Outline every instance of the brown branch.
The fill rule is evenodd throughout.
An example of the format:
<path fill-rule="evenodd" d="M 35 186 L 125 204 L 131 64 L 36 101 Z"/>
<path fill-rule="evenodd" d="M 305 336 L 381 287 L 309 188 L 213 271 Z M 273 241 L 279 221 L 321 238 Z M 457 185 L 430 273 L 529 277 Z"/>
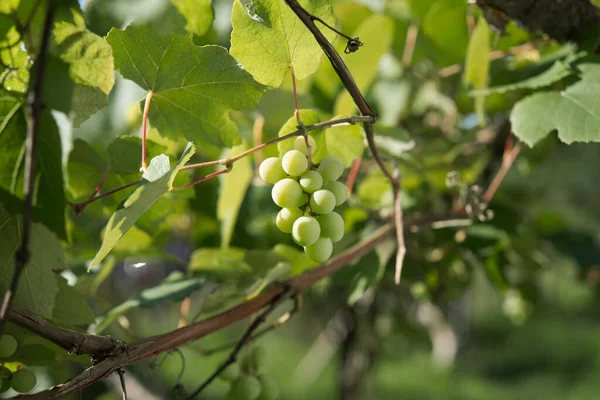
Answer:
<path fill-rule="evenodd" d="M 89 204 L 95 201 L 108 196 L 125 189 L 138 184 L 141 182 L 141 179 L 120 186 L 103 193 L 99 194 L 95 196 L 92 196 L 85 201 L 80 203 L 68 203 L 74 211 L 77 216 L 85 209 L 85 207 Z"/>
<path fill-rule="evenodd" d="M 513 146 L 513 140 L 514 136 L 510 134 L 506 141 L 501 166 L 497 173 L 488 187 L 482 198 L 487 204 L 491 201 L 504 178 L 514 163 L 522 147 L 522 143 L 520 142 Z"/>
<path fill-rule="evenodd" d="M 28 116 L 26 150 L 26 158 L 24 175 L 25 185 L 24 190 L 25 198 L 23 214 L 23 224 L 21 238 L 21 245 L 15 256 L 15 268 L 9 288 L 6 292 L 0 310 L 0 333 L 2 331 L 7 313 L 15 296 L 22 273 L 30 258 L 30 251 L 29 246 L 31 230 L 36 178 L 37 144 L 41 115 L 44 107 L 43 100 L 43 93 L 46 63 L 52 24 L 54 17 L 55 9 L 52 2 L 48 4 L 43 29 L 40 50 L 35 65 L 35 79 L 33 83 L 33 89 L 28 96 Z"/>

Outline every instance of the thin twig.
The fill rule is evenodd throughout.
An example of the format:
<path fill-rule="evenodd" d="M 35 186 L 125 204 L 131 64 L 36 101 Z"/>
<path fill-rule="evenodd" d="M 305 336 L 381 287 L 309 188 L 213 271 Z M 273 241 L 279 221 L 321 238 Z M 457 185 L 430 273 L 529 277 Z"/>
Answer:
<path fill-rule="evenodd" d="M 418 35 L 418 26 L 415 24 L 411 24 L 408 29 L 406 36 L 406 40 L 403 52 L 402 63 L 403 67 L 408 68 L 411 66 L 414 52 Z"/>
<path fill-rule="evenodd" d="M 6 292 L 0 310 L 0 333 L 2 331 L 7 313 L 11 305 L 17 290 L 21 275 L 30 258 L 30 249 L 29 249 L 31 230 L 36 177 L 37 149 L 37 142 L 40 126 L 41 114 L 44 108 L 43 99 L 43 91 L 48 47 L 55 10 L 54 6 L 51 1 L 48 5 L 44 23 L 40 49 L 35 66 L 36 72 L 32 90 L 28 96 L 28 119 L 26 149 L 26 159 L 24 175 L 24 190 L 25 200 L 23 214 L 23 223 L 20 247 L 15 256 L 15 268 L 9 288 Z"/>
<path fill-rule="evenodd" d="M 500 168 L 482 197 L 487 204 L 491 201 L 500 185 L 516 159 L 522 147 L 522 143 L 518 142 L 513 147 L 513 140 L 514 136 L 511 134 L 507 139 L 505 145 L 501 167 Z"/>
<path fill-rule="evenodd" d="M 113 194 L 120 191 L 139 184 L 142 180 L 141 179 L 136 181 L 125 184 L 93 197 L 91 197 L 87 200 L 83 202 L 79 203 L 70 203 L 71 208 L 72 208 L 77 216 L 85 209 L 85 207 L 89 204 L 95 201 Z"/>
<path fill-rule="evenodd" d="M 249 326 L 227 358 L 208 379 L 186 398 L 189 400 L 193 399 L 212 382 L 230 365 L 236 362 L 239 353 L 243 347 L 251 338 L 253 333 L 260 325 L 266 321 L 266 319 L 280 303 L 294 293 L 291 287 L 286 291 L 274 299 L 268 306 Z"/>
<path fill-rule="evenodd" d="M 353 162 L 347 177 L 346 186 L 347 189 L 349 194 L 351 194 L 353 190 L 354 184 L 357 178 L 360 168 L 362 162 L 362 158 L 358 158 L 353 161 Z"/>
<path fill-rule="evenodd" d="M 170 190 L 183 190 L 194 186 L 200 183 L 208 180 L 220 175 L 230 172 L 230 169 L 226 169 L 220 170 L 204 176 L 185 185 L 177 187 L 171 187 Z"/>

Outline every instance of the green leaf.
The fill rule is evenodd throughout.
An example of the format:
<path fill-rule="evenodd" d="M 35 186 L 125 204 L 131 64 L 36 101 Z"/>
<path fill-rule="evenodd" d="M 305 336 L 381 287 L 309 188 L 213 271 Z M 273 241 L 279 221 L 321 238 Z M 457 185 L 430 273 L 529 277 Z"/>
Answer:
<path fill-rule="evenodd" d="M 231 54 L 244 65 L 245 69 L 251 73 L 257 81 L 269 86 L 276 87 L 280 86 L 291 65 L 298 80 L 304 79 L 318 68 L 323 53 L 320 47 L 312 35 L 291 9 L 282 0 L 236 0 L 233 7 L 232 16 Z M 320 18 L 330 25 L 335 25 L 335 20 L 330 6 L 327 0 L 300 0 L 299 4 L 313 15 Z M 336 34 L 326 28 L 321 31 L 329 41 L 333 41 Z"/>
<path fill-rule="evenodd" d="M 513 133 L 531 147 L 544 138 L 551 132 L 556 130 L 560 140 L 568 144 L 575 142 L 600 142 L 600 106 L 597 100 L 597 94 L 600 89 L 600 66 L 592 64 L 587 66 L 581 80 L 561 92 L 548 92 L 538 93 L 527 97 L 516 104 L 512 111 L 510 117 Z"/>
<path fill-rule="evenodd" d="M 195 148 L 193 144 L 189 143 L 183 154 L 174 167 L 170 169 L 166 169 L 168 162 L 168 157 L 161 155 L 153 158 L 141 182 L 131 194 L 121 205 L 117 211 L 112 215 L 105 230 L 102 244 L 96 255 L 92 261 L 89 268 L 96 266 L 104 259 L 121 238 L 135 223 L 148 208 L 158 199 L 163 195 L 168 192 L 177 173 L 183 165 L 188 162 L 191 157 L 195 152 Z"/>
<path fill-rule="evenodd" d="M 550 68 L 539 74 L 515 83 L 493 87 L 474 92 L 476 95 L 480 93 L 485 95 L 492 94 L 502 94 L 511 91 L 522 89 L 536 89 L 548 86 L 561 80 L 575 73 L 567 62 L 560 60 L 554 63 Z"/>
<path fill-rule="evenodd" d="M 142 307 L 152 308 L 166 302 L 177 302 L 182 300 L 200 288 L 206 283 L 206 277 L 195 277 L 186 279 L 181 272 L 173 272 L 158 285 L 141 291 L 136 295 L 116 306 L 103 315 L 97 318 L 94 323 L 89 327 L 88 332 L 94 334 L 99 334 L 109 326 L 120 316 L 135 308 Z"/>
<path fill-rule="evenodd" d="M 352 35 L 354 37 L 359 37 L 364 44 L 356 53 L 352 53 L 343 57 L 349 70 L 352 74 L 360 90 L 364 92 L 368 90 L 376 75 L 379 62 L 384 55 L 389 51 L 392 41 L 394 29 L 394 23 L 391 18 L 381 15 L 372 15 L 366 19 Z M 352 114 L 356 112 L 356 107 L 349 93 L 344 91 L 337 99 L 334 109 L 334 114 Z"/>
<path fill-rule="evenodd" d="M 361 157 L 365 146 L 362 133 L 362 128 L 358 125 L 341 125 L 343 126 L 332 127 L 310 131 L 309 135 L 315 139 L 316 143 L 316 151 L 313 155 L 313 161 L 318 164 L 323 158 L 329 155 L 338 157 L 343 163 L 348 168 L 355 159 Z M 300 116 L 304 125 L 310 125 L 323 121 L 317 111 L 304 109 L 300 111 Z M 288 119 L 279 132 L 277 136 L 281 137 L 291 133 L 297 130 L 297 121 L 295 116 Z M 294 142 L 295 138 L 291 138 L 278 143 L 279 156 L 283 156 L 287 151 L 294 149 Z M 338 119 L 343 117 L 337 116 L 332 119 Z"/>
<path fill-rule="evenodd" d="M 312 260 L 301 250 L 296 247 L 291 246 L 283 244 L 279 244 L 274 247 L 274 252 L 289 262 L 292 271 L 291 272 L 292 275 L 298 275 L 302 273 L 307 270 L 319 265 L 319 263 Z"/>
<path fill-rule="evenodd" d="M 187 31 L 199 36 L 201 36 L 208 32 L 212 26 L 214 16 L 214 12 L 212 6 L 212 0 L 171 0 L 181 15 L 183 15 L 187 22 L 185 27 Z"/>
<path fill-rule="evenodd" d="M 117 70 L 127 79 L 131 79 L 143 88 L 153 92 L 149 115 L 151 123 L 164 135 L 176 139 L 183 136 L 191 140 L 213 145 L 230 147 L 240 142 L 236 126 L 227 114 L 230 109 L 240 110 L 255 107 L 264 91 L 264 87 L 253 80 L 250 74 L 243 69 L 227 52 L 225 48 L 218 46 L 197 46 L 193 44 L 191 36 L 181 37 L 173 36 L 159 37 L 148 27 L 129 26 L 124 30 L 112 29 L 107 38 L 112 47 Z"/>
<path fill-rule="evenodd" d="M 252 179 L 253 173 L 252 165 L 248 157 L 243 157 L 233 163 L 232 169 L 229 173 L 222 176 L 217 207 L 217 217 L 221 224 L 221 247 L 225 248 L 229 247 L 240 208 L 244 200 L 246 192 Z M 243 144 L 233 148 L 229 156 L 230 157 L 240 153 L 247 149 L 247 145 Z"/>
<path fill-rule="evenodd" d="M 318 130 L 314 135 L 317 146 L 317 150 L 314 155 L 314 163 L 320 163 L 327 155 L 335 156 L 340 159 L 346 168 L 350 166 L 354 160 L 361 157 L 365 147 L 364 139 L 362 133 L 362 128 L 358 125 L 344 125 L 342 126 L 332 127 L 322 130 Z M 338 115 L 334 119 L 340 118 Z"/>
<path fill-rule="evenodd" d="M 76 128 L 93 114 L 107 105 L 108 95 L 115 83 L 114 72 L 114 61 L 110 45 L 99 36 L 86 29 L 83 17 L 77 10 L 71 10 L 71 19 L 56 22 L 53 31 L 56 47 L 53 52 L 70 65 L 70 76 L 75 84 L 73 106 L 71 113 L 73 124 Z"/>
<path fill-rule="evenodd" d="M 57 275 L 56 278 L 59 289 L 55 299 L 55 305 L 52 318 L 59 321 L 72 325 L 86 325 L 94 321 L 95 317 L 93 312 L 83 296 L 74 288 L 70 286 L 65 279 Z"/>
<path fill-rule="evenodd" d="M 52 269 L 64 269 L 64 257 L 62 245 L 55 235 L 44 226 L 37 223 L 32 223 L 29 247 L 30 259 L 22 273 L 14 302 L 18 305 L 29 309 L 42 317 L 51 318 L 55 302 L 55 297 L 59 290 L 59 287 Z M 23 221 L 21 217 L 9 215 L 4 207 L 0 204 L 0 293 L 4 293 L 8 290 L 14 273 L 15 255 L 21 245 L 21 234 L 23 227 Z"/>
<path fill-rule="evenodd" d="M 490 32 L 487 22 L 484 17 L 480 17 L 476 26 L 471 36 L 467 50 L 467 56 L 465 62 L 464 82 L 479 91 L 487 87 L 490 61 L 490 45 L 489 40 Z M 475 96 L 475 107 L 481 126 L 485 125 L 485 94 L 478 92 Z"/>
<path fill-rule="evenodd" d="M 30 61 L 28 53 L 21 47 L 22 43 L 19 39 L 19 35 L 14 27 L 8 30 L 7 35 L 0 35 L 0 77 L 3 83 L 3 87 L 7 90 L 14 92 L 24 93 L 27 88 L 29 80 L 29 71 Z"/>

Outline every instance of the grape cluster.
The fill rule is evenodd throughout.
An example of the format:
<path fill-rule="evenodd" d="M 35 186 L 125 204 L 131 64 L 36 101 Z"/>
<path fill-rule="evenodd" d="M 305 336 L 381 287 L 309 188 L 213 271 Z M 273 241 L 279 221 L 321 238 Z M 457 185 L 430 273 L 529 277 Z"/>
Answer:
<path fill-rule="evenodd" d="M 37 379 L 34 373 L 30 370 L 26 368 L 20 368 L 13 372 L 5 366 L 0 366 L 0 393 L 3 393 L 7 391 L 11 388 L 20 393 L 25 393 L 30 391 L 37 385 Z M 17 340 L 11 335 L 5 334 L 0 337 L 0 358 L 5 358 L 10 357 L 16 352 L 18 345 Z"/>
<path fill-rule="evenodd" d="M 308 169 L 307 147 L 304 137 L 296 137 L 294 149 L 287 152 L 280 158 L 274 157 L 268 158 L 262 162 L 259 168 L 259 173 L 262 179 L 268 183 L 274 184 L 272 191 L 272 198 L 275 203 L 282 208 L 276 219 L 276 225 L 283 233 L 291 233 L 295 242 L 304 247 L 305 252 L 313 261 L 324 262 L 331 256 L 334 243 L 342 239 L 344 232 L 344 220 L 334 209 L 344 203 L 348 197 L 348 192 L 344 184 L 337 181 L 343 173 L 344 167 L 341 161 L 333 156 L 327 156 L 317 165 L 313 165 L 312 169 Z M 314 139 L 309 136 L 309 144 L 314 154 L 316 147 Z"/>
<path fill-rule="evenodd" d="M 266 355 L 265 349 L 259 346 L 254 348 L 248 357 L 244 358 L 241 363 L 236 362 L 230 365 L 220 373 L 219 377 L 225 381 L 230 382 L 230 387 L 225 398 L 227 400 L 275 400 L 278 396 L 278 388 L 275 382 L 269 377 L 263 373 L 260 373 L 260 368 L 264 366 Z"/>

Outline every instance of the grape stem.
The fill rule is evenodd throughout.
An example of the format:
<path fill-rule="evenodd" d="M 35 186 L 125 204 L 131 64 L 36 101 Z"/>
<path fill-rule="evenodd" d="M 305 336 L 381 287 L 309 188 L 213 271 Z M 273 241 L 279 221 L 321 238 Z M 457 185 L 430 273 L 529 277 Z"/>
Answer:
<path fill-rule="evenodd" d="M 349 124 L 363 123 L 373 121 L 373 116 L 351 116 L 343 118 L 317 123 L 310 125 L 303 125 L 293 132 L 258 145 L 250 149 L 240 153 L 234 156 L 212 161 L 186 165 L 181 168 L 180 171 L 217 165 L 224 165 L 226 169 L 214 172 L 198 179 L 184 186 L 178 187 L 173 187 L 169 190 L 180 190 L 188 188 L 222 174 L 229 173 L 234 162 L 240 159 L 258 151 L 266 147 L 277 143 L 297 136 L 304 135 L 307 143 L 307 149 L 309 149 L 307 132 L 328 127 Z"/>
<path fill-rule="evenodd" d="M 298 100 L 296 79 L 293 64 L 288 65 L 290 68 L 292 83 L 294 100 L 295 104 L 295 111 L 294 113 L 298 124 L 297 128 L 301 133 L 304 138 L 305 144 L 307 149 L 308 169 L 312 169 L 312 150 L 310 145 L 306 128 L 301 119 Z"/>
<path fill-rule="evenodd" d="M 147 169 L 147 154 L 146 145 L 147 135 L 148 119 L 149 111 L 151 100 L 153 96 L 153 92 L 149 91 L 146 97 L 143 114 L 142 125 L 142 169 L 145 173 Z"/>
<path fill-rule="evenodd" d="M 45 70 L 47 62 L 47 55 L 55 11 L 54 5 L 50 2 L 47 7 L 44 23 L 39 53 L 34 66 L 35 71 L 32 89 L 28 95 L 28 105 L 25 166 L 24 171 L 24 189 L 25 199 L 23 213 L 23 221 L 20 242 L 20 247 L 15 256 L 15 268 L 9 288 L 5 293 L 0 308 L 0 334 L 3 329 L 6 316 L 16 293 L 22 272 L 29 261 L 30 255 L 29 246 L 31 230 L 36 180 L 37 143 L 42 113 L 44 109 L 43 98 Z"/>

